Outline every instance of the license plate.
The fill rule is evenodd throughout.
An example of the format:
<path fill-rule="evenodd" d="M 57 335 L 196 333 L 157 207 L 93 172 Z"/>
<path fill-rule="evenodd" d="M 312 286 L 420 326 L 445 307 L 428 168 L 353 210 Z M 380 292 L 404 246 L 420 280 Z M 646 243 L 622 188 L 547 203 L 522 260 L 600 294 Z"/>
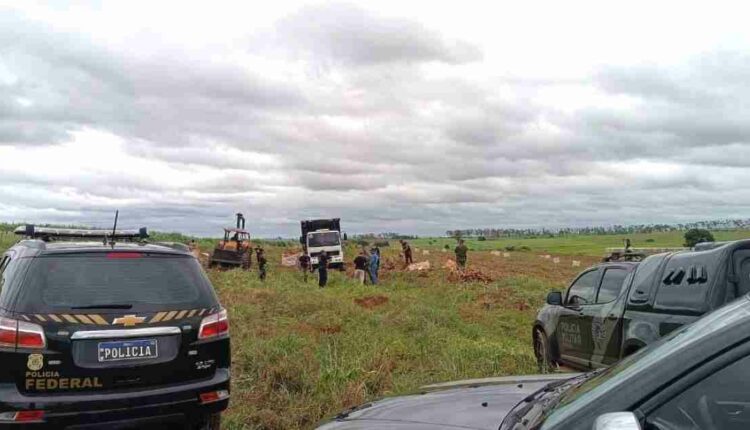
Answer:
<path fill-rule="evenodd" d="M 146 340 L 118 341 L 104 342 L 98 343 L 98 362 L 106 362 L 140 359 L 154 359 L 158 357 L 157 339 L 148 339 Z"/>

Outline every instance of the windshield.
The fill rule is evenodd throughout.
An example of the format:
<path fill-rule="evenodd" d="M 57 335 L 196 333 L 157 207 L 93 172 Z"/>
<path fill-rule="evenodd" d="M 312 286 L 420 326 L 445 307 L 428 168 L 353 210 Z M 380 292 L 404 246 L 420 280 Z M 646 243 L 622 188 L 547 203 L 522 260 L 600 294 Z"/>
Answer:
<path fill-rule="evenodd" d="M 312 233 L 308 235 L 308 247 L 317 247 L 336 246 L 340 245 L 339 232 L 333 231 L 330 232 Z"/>
<path fill-rule="evenodd" d="M 205 307 L 213 305 L 216 301 L 211 288 L 201 271 L 197 261 L 190 257 L 173 255 L 112 252 L 114 253 L 90 253 L 36 257 L 23 286 L 18 308 L 20 312 L 43 313 L 54 308 L 72 308 L 102 305 L 133 305 L 134 309 L 144 310 L 154 307 L 160 310 L 171 307 Z"/>
<path fill-rule="evenodd" d="M 563 422 L 583 407 L 593 402 L 607 393 L 624 385 L 635 377 L 643 377 L 654 363 L 660 360 L 668 360 L 670 356 L 677 356 L 688 346 L 750 316 L 746 297 L 716 311 L 688 326 L 676 331 L 643 349 L 633 355 L 626 358 L 583 383 L 565 392 L 556 407 L 550 410 L 542 428 L 547 429 Z"/>

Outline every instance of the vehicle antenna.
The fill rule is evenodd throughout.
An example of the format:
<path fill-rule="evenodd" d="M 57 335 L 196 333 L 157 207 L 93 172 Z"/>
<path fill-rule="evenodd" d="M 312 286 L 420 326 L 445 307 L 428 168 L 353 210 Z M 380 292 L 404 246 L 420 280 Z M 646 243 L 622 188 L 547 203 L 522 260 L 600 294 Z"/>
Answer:
<path fill-rule="evenodd" d="M 115 238 L 117 223 L 118 222 L 119 210 L 116 210 L 115 218 L 114 220 L 114 224 L 112 232 L 112 236 L 110 241 L 110 245 L 114 246 L 115 242 Z M 106 237 L 105 240 L 106 242 Z"/>

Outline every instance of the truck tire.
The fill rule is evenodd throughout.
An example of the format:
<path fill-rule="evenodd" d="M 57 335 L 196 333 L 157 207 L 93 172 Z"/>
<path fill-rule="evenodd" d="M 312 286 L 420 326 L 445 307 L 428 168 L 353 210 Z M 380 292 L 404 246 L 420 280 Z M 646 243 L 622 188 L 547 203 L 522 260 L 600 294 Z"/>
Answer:
<path fill-rule="evenodd" d="M 250 253 L 246 252 L 242 254 L 241 259 L 241 266 L 243 270 L 249 270 L 251 267 L 251 260 Z"/>
<path fill-rule="evenodd" d="M 540 373 L 546 373 L 553 371 L 555 367 L 555 364 L 551 354 L 549 341 L 546 335 L 542 329 L 538 327 L 534 329 L 533 337 L 534 347 L 534 351 Z"/>

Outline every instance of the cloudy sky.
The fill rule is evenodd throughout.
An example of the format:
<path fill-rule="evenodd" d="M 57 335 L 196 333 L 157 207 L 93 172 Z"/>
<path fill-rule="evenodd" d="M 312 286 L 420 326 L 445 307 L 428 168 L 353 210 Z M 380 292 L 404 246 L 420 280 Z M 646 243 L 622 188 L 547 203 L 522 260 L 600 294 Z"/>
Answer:
<path fill-rule="evenodd" d="M 249 215 L 251 232 L 259 236 L 295 236 L 300 218 L 341 217 L 348 232 L 441 233 L 450 228 L 597 225 L 684 221 L 750 216 L 750 35 L 746 11 L 722 2 L 537 2 L 410 2 L 405 0 L 361 2 L 92 2 L 0 2 L 0 221 L 64 222 L 107 226 L 117 208 L 126 225 L 213 235 L 239 211 Z"/>

